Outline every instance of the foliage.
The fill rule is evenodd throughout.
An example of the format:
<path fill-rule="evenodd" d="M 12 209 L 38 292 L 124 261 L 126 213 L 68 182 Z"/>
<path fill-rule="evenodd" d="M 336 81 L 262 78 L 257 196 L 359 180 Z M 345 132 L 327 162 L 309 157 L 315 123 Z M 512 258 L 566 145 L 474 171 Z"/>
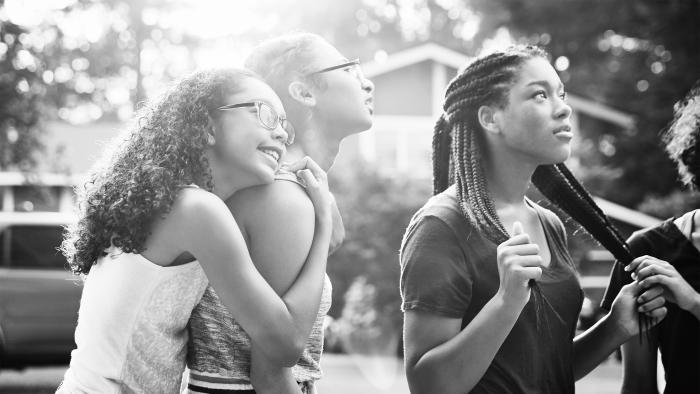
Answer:
<path fill-rule="evenodd" d="M 413 215 L 427 200 L 430 195 L 431 184 L 418 184 L 410 179 L 393 178 L 380 175 L 372 169 L 359 166 L 346 171 L 339 168 L 331 172 L 332 187 L 342 214 L 346 229 L 346 238 L 341 248 L 329 258 L 328 272 L 333 282 L 333 298 L 334 302 L 329 315 L 347 320 L 358 319 L 368 313 L 366 305 L 360 308 L 361 302 L 373 304 L 377 314 L 388 318 L 388 324 L 398 330 L 401 326 L 402 316 L 400 310 L 398 253 L 404 231 Z M 353 302 L 347 308 L 343 296 L 351 286 L 374 293 L 366 299 L 350 298 Z M 354 284 L 355 278 L 360 276 L 364 278 Z"/>
<path fill-rule="evenodd" d="M 41 70 L 34 61 L 36 53 L 26 42 L 26 31 L 21 27 L 5 19 L 0 14 L 0 171 L 15 170 L 29 171 L 36 163 L 35 152 L 41 149 L 40 137 L 42 133 L 39 127 L 41 109 L 40 100 L 45 90 L 40 76 Z"/>

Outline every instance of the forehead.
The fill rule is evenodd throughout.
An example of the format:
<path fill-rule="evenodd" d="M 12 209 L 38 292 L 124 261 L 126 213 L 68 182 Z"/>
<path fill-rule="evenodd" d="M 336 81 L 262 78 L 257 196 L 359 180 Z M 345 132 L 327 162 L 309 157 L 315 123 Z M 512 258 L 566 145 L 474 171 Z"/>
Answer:
<path fill-rule="evenodd" d="M 226 104 L 234 104 L 247 102 L 255 100 L 261 100 L 270 104 L 274 109 L 280 113 L 283 113 L 283 106 L 277 94 L 266 83 L 255 78 L 247 78 L 240 83 L 240 89 L 236 92 L 227 96 L 226 100 Z"/>
<path fill-rule="evenodd" d="M 547 83 L 553 88 L 557 88 L 561 85 L 561 81 L 558 75 L 552 66 L 546 59 L 537 57 L 526 60 L 519 69 L 516 85 L 526 86 L 534 82 L 541 81 Z"/>
<path fill-rule="evenodd" d="M 336 48 L 326 41 L 316 40 L 311 51 L 312 57 L 312 63 L 318 67 L 323 68 L 341 63 L 347 60 Z"/>

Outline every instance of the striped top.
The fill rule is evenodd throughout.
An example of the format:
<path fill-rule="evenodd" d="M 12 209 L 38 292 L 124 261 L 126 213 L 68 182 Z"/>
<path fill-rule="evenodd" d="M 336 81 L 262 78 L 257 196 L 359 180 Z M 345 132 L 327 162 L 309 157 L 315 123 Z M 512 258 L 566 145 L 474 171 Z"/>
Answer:
<path fill-rule="evenodd" d="M 194 309 L 190 322 L 190 341 L 188 345 L 187 363 L 189 370 L 187 386 L 198 391 L 189 391 L 190 393 L 205 392 L 216 390 L 253 390 L 250 380 L 250 351 L 251 341 L 248 335 L 222 304 L 211 286 L 208 286 L 201 301 Z M 321 378 L 320 358 L 323 348 L 323 321 L 331 305 L 332 286 L 326 274 L 319 310 L 304 350 L 296 365 L 292 368 L 295 379 L 299 382 L 312 382 Z"/>

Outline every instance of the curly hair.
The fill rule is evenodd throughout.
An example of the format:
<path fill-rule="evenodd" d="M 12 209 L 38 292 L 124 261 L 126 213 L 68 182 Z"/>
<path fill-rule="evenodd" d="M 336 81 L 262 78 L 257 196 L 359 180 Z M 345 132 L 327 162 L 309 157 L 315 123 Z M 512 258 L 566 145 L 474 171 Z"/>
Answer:
<path fill-rule="evenodd" d="M 695 189 L 700 189 L 700 180 L 698 176 L 700 169 L 700 80 L 697 80 L 685 97 L 674 105 L 674 118 L 665 132 L 663 137 L 669 157 L 676 163 L 681 181 L 685 184 Z"/>
<path fill-rule="evenodd" d="M 244 62 L 244 66 L 262 77 L 264 81 L 270 85 L 280 98 L 290 120 L 297 130 L 303 129 L 303 123 L 307 117 L 306 113 L 307 109 L 298 103 L 289 95 L 288 88 L 289 84 L 296 80 L 306 81 L 321 89 L 325 88 L 323 79 L 317 75 L 308 75 L 313 71 L 315 55 L 313 50 L 318 43 L 322 43 L 326 40 L 317 34 L 302 32 L 295 32 L 269 39 L 259 44 L 253 49 Z"/>
<path fill-rule="evenodd" d="M 443 106 L 444 112 L 435 123 L 433 141 L 433 194 L 439 194 L 452 184 L 456 184 L 457 197 L 461 212 L 470 224 L 497 245 L 510 238 L 497 214 L 493 198 L 488 192 L 481 154 L 484 142 L 477 116 L 479 108 L 484 105 L 494 105 L 502 108 L 508 105 L 508 93 L 519 77 L 519 70 L 526 61 L 535 58 L 549 59 L 549 55 L 541 48 L 533 46 L 514 46 L 477 59 L 455 77 L 448 85 Z M 541 165 L 534 172 L 531 180 L 544 196 L 578 222 L 619 260 L 627 265 L 633 259 L 623 238 L 589 194 L 562 163 L 554 165 Z M 534 281 L 532 286 L 538 319 L 538 327 L 543 316 L 540 311 L 546 301 L 538 285 Z"/>
<path fill-rule="evenodd" d="M 219 116 L 215 109 L 223 104 L 226 97 L 243 89 L 240 83 L 249 78 L 260 79 L 249 71 L 233 69 L 197 71 L 174 84 L 160 96 L 140 110 L 134 120 L 112 144 L 111 148 L 91 171 L 88 182 L 76 189 L 78 196 L 79 221 L 67 229 L 61 248 L 74 273 L 87 274 L 98 258 L 105 255 L 108 248 L 113 245 L 128 253 L 139 253 L 143 251 L 154 219 L 168 213 L 179 189 L 185 185 L 193 184 L 211 192 L 213 185 L 210 165 L 205 155 L 210 118 Z"/>

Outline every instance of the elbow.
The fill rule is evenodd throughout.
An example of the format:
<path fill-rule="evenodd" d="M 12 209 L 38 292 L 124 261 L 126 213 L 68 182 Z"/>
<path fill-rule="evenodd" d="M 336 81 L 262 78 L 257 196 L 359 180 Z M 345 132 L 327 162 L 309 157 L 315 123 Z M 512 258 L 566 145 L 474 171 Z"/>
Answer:
<path fill-rule="evenodd" d="M 295 365 L 301 356 L 305 348 L 305 341 L 298 339 L 288 340 L 291 338 L 286 338 L 285 343 L 271 347 L 269 351 L 272 354 L 267 354 L 268 360 L 282 367 L 291 367 Z"/>
<path fill-rule="evenodd" d="M 409 387 L 409 391 L 413 394 L 429 394 L 433 393 L 452 394 L 461 394 L 465 392 L 469 392 L 473 387 L 466 388 L 455 383 L 457 379 L 447 376 L 441 376 L 440 371 L 423 366 L 419 368 L 414 367 L 406 370 L 407 379 Z"/>

